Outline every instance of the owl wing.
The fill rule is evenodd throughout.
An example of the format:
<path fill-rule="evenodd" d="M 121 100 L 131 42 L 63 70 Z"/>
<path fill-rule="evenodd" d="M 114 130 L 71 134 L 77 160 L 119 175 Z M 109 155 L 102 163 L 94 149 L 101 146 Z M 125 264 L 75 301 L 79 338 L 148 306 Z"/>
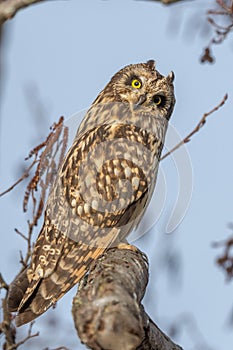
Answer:
<path fill-rule="evenodd" d="M 44 224 L 35 245 L 30 266 L 17 281 L 13 282 L 9 295 L 9 300 L 14 300 L 14 296 L 21 287 L 22 300 L 15 301 L 14 310 L 18 302 L 18 314 L 16 321 L 18 326 L 30 321 L 44 312 L 60 298 L 83 277 L 92 261 L 98 258 L 108 247 L 124 238 L 140 220 L 146 206 L 151 184 L 156 176 L 157 162 L 154 162 L 155 155 L 161 147 L 161 142 L 150 137 L 145 131 L 130 124 L 114 124 L 95 127 L 76 139 L 65 160 L 49 197 L 45 213 Z M 143 154 L 143 149 L 148 151 Z M 136 143 L 139 147 L 135 147 Z"/>

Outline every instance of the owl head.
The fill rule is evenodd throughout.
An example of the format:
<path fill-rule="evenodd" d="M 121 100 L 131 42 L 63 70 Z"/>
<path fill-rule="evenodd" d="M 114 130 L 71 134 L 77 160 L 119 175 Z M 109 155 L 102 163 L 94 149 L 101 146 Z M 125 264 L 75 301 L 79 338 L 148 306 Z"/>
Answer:
<path fill-rule="evenodd" d="M 173 110 L 175 102 L 173 80 L 174 82 L 174 73 L 170 72 L 166 77 L 162 76 L 155 68 L 155 60 L 150 60 L 145 63 L 135 64 L 128 65 L 116 73 L 104 89 L 98 96 L 94 103 L 95 104 L 99 103 L 114 102 L 130 103 L 136 108 L 143 110 L 147 113 L 151 113 L 164 116 L 167 119 L 169 119 Z"/>

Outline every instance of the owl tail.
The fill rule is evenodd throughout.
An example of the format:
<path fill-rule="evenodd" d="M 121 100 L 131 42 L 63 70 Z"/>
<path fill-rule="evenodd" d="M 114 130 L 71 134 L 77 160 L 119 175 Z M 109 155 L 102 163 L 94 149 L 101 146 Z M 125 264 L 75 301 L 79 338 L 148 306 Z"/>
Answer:
<path fill-rule="evenodd" d="M 14 294 L 10 292 L 9 297 L 8 306 L 10 311 L 18 311 L 15 321 L 17 327 L 32 321 L 36 318 L 42 314 L 50 307 L 54 304 L 53 298 L 54 296 L 53 284 L 50 278 L 45 278 L 37 281 L 33 281 L 26 287 L 26 283 L 22 286 L 27 289 L 25 289 L 21 291 L 22 285 L 16 287 L 20 290 L 20 295 L 18 299 L 14 296 L 17 294 L 17 290 L 15 286 L 11 289 L 14 291 Z M 16 284 L 17 280 L 13 282 Z M 23 291 L 24 291 L 24 295 L 22 297 Z M 19 299 L 22 298 L 22 300 Z"/>
<path fill-rule="evenodd" d="M 52 303 L 51 299 L 47 300 L 46 300 L 37 292 L 39 288 L 36 288 L 35 292 L 33 293 L 31 298 L 29 298 L 27 302 L 19 309 L 18 314 L 15 320 L 17 328 L 18 327 L 22 325 L 32 321 L 46 311 L 52 304 Z M 33 294 L 36 293 L 36 295 Z"/>
<path fill-rule="evenodd" d="M 12 282 L 8 299 L 8 305 L 9 311 L 18 311 L 15 321 L 17 327 L 30 322 L 45 312 L 49 308 L 55 304 L 73 285 L 77 283 L 81 276 L 74 276 L 70 281 L 65 281 L 66 277 L 61 276 L 54 274 L 45 278 L 40 279 L 36 281 L 33 281 L 29 284 L 27 277 L 27 273 L 25 271 L 23 276 L 19 276 Z M 86 270 L 83 270 L 81 275 L 82 277 Z M 23 279 L 25 277 L 26 277 L 27 284 Z"/>
<path fill-rule="evenodd" d="M 29 282 L 27 276 L 27 269 L 26 269 L 18 275 L 10 285 L 9 288 L 8 296 L 7 301 L 8 309 L 11 313 L 17 311 L 19 306 L 21 302 L 29 285 Z"/>
<path fill-rule="evenodd" d="M 26 269 L 18 275 L 10 285 L 7 300 L 8 309 L 10 312 L 14 312 L 18 311 L 18 314 L 16 318 L 16 326 L 22 325 L 31 321 L 41 314 L 43 312 L 35 313 L 31 307 L 32 299 L 34 300 L 34 294 L 36 294 L 40 284 L 41 280 L 34 281 L 29 284 L 27 273 L 27 269 Z"/>

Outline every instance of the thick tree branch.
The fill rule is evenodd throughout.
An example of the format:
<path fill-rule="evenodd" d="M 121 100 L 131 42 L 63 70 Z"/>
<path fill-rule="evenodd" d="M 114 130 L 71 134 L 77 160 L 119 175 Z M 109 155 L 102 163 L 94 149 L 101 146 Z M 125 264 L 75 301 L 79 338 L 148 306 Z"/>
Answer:
<path fill-rule="evenodd" d="M 0 0 L 0 25 L 4 23 L 6 21 L 14 17 L 15 15 L 19 10 L 29 6 L 40 2 L 48 1 L 50 0 Z M 186 0 L 152 0 L 155 1 L 160 2 L 164 4 L 165 5 L 169 5 L 178 2 L 188 1 Z"/>
<path fill-rule="evenodd" d="M 134 247 L 125 245 L 124 249 L 112 248 L 107 251 L 102 257 L 93 263 L 88 276 L 83 278 L 79 286 L 77 294 L 73 301 L 73 317 L 78 334 L 82 342 L 94 350 L 102 350 L 106 349 L 110 350 L 145 350 L 149 349 L 166 350 L 181 350 L 181 347 L 173 343 L 153 322 L 145 312 L 141 303 L 148 281 L 148 264 L 147 257 L 140 251 Z"/>
<path fill-rule="evenodd" d="M 4 23 L 7 20 L 12 18 L 18 11 L 19 10 L 24 8 L 30 5 L 41 2 L 43 2 L 46 0 L 6 0 L 4 1 L 0 1 L 0 24 Z"/>

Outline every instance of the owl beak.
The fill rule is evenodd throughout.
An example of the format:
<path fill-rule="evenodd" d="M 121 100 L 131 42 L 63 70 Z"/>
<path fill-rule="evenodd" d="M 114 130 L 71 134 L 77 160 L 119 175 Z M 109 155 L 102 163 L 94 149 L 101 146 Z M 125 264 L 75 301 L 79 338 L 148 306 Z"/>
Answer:
<path fill-rule="evenodd" d="M 141 105 L 147 100 L 147 96 L 145 93 L 143 96 L 142 94 L 139 98 L 138 103 L 137 101 L 136 106 Z"/>

